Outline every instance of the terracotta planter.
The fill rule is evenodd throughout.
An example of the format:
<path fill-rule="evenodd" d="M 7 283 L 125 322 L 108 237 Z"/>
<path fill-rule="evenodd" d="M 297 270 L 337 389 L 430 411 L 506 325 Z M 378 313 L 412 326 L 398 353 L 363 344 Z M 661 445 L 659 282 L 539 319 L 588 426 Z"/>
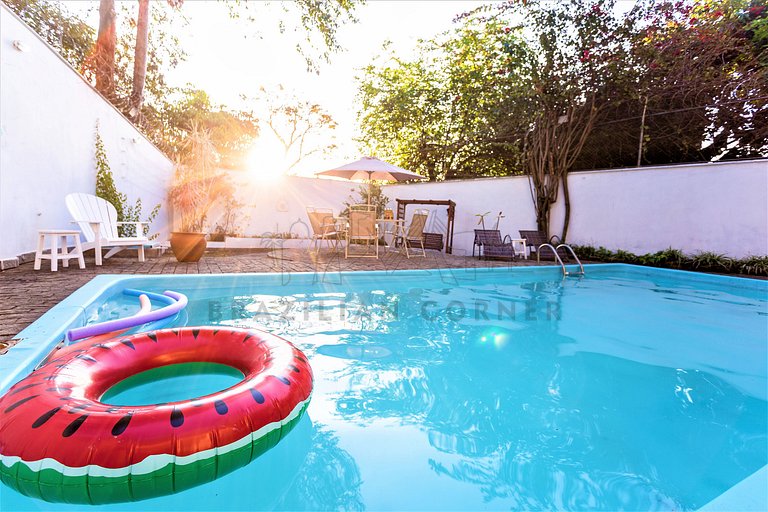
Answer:
<path fill-rule="evenodd" d="M 170 241 L 171 248 L 178 262 L 196 262 L 200 260 L 207 246 L 204 233 L 171 232 Z"/>

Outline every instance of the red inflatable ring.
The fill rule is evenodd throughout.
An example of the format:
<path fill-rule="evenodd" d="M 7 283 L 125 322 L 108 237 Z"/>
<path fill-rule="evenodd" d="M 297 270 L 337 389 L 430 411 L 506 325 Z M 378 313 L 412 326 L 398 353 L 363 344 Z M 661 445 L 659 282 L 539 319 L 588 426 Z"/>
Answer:
<path fill-rule="evenodd" d="M 311 369 L 303 353 L 280 337 L 259 331 L 227 328 L 187 328 L 156 331 L 84 345 L 76 344 L 59 351 L 53 358 L 13 387 L 0 400 L 0 480 L 24 494 L 50 501 L 94 504 L 137 500 L 172 493 L 216 478 L 246 464 L 271 447 L 297 423 L 309 403 L 313 382 Z M 169 364 L 207 362 L 231 366 L 243 373 L 244 379 L 228 389 L 191 400 L 146 406 L 112 406 L 98 401 L 111 386 L 140 372 Z"/>

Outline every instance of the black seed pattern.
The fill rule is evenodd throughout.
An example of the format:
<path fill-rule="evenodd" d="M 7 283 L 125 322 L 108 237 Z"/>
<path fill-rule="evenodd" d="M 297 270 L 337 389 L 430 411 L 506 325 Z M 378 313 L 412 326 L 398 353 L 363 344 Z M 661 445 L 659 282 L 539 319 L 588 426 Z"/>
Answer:
<path fill-rule="evenodd" d="M 32 424 L 32 428 L 38 428 L 46 422 L 61 409 L 61 407 L 57 407 L 47 412 L 42 415 Z"/>
<path fill-rule="evenodd" d="M 100 343 L 98 344 L 93 345 L 93 347 L 95 347 L 107 350 L 112 350 L 110 349 L 112 348 L 107 345 Z"/>
<path fill-rule="evenodd" d="M 218 414 L 223 415 L 227 414 L 228 410 L 228 407 L 225 402 L 221 400 L 217 400 L 214 404 L 216 410 Z"/>
<path fill-rule="evenodd" d="M 173 427 L 177 427 L 181 426 L 184 422 L 184 417 L 182 411 L 177 409 L 173 409 L 170 418 L 170 422 Z"/>
<path fill-rule="evenodd" d="M 156 334 L 152 333 L 148 333 L 145 335 L 153 341 L 153 342 L 157 343 L 157 338 Z"/>
<path fill-rule="evenodd" d="M 34 395 L 27 397 L 11 405 L 7 408 L 6 408 L 4 412 L 7 413 L 12 411 L 18 407 L 31 400 L 38 397 L 40 395 Z"/>
<path fill-rule="evenodd" d="M 133 343 L 129 340 L 122 340 L 119 342 L 130 348 L 135 351 L 135 347 Z"/>
<path fill-rule="evenodd" d="M 216 335 L 219 331 L 219 329 L 214 329 L 212 333 L 214 337 L 215 335 L 216 337 Z"/>
<path fill-rule="evenodd" d="M 68 410 L 68 414 L 73 414 L 81 411 L 91 406 L 90 405 L 90 404 L 85 403 L 87 404 L 81 404 L 73 407 Z"/>
<path fill-rule="evenodd" d="M 295 359 L 296 359 L 302 362 L 307 363 L 307 361 L 304 357 L 299 355 L 295 355 Z"/>
<path fill-rule="evenodd" d="M 190 332 L 192 332 L 194 339 L 198 339 L 197 338 L 200 332 L 200 329 L 194 329 Z"/>
<path fill-rule="evenodd" d="M 295 373 L 300 373 L 300 371 L 296 366 L 292 365 L 288 364 L 290 365 L 287 365 L 288 368 Z"/>
<path fill-rule="evenodd" d="M 79 359 L 94 363 L 98 361 L 92 357 L 85 355 L 81 355 L 83 354 L 75 356 L 75 359 Z"/>
<path fill-rule="evenodd" d="M 245 343 L 253 337 L 253 336 L 249 334 L 245 336 L 242 342 L 243 343 Z"/>
<path fill-rule="evenodd" d="M 129 413 L 124 416 L 117 422 L 116 422 L 111 431 L 113 436 L 118 436 L 122 434 L 126 429 L 132 417 L 132 413 Z"/>
<path fill-rule="evenodd" d="M 11 395 L 15 394 L 21 391 L 38 385 L 42 383 L 32 383 L 34 384 L 29 384 L 15 389 L 9 393 L 7 394 Z"/>
<path fill-rule="evenodd" d="M 286 378 L 281 376 L 278 376 L 274 375 L 275 378 L 281 382 L 286 385 L 290 385 L 290 381 Z"/>
<path fill-rule="evenodd" d="M 265 402 L 265 398 L 263 394 L 259 391 L 255 389 L 250 389 L 253 398 L 257 403 L 262 404 Z"/>
<path fill-rule="evenodd" d="M 69 424 L 62 433 L 62 437 L 69 437 L 75 433 L 80 427 L 88 417 L 88 415 L 82 415 Z"/>
<path fill-rule="evenodd" d="M 50 387 L 52 388 L 48 388 L 44 391 L 49 392 L 71 392 L 73 388 L 67 387 Z"/>

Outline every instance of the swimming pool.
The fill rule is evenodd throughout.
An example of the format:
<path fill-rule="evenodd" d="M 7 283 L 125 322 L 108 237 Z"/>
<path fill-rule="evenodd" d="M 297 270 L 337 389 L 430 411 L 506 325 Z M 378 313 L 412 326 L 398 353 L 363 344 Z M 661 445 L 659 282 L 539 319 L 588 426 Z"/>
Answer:
<path fill-rule="evenodd" d="M 98 277 L 21 334 L 30 339 L 0 359 L 0 367 L 35 351 L 33 339 L 54 341 L 68 324 L 106 320 L 116 311 L 127 311 L 134 301 L 121 295 L 122 289 L 175 290 L 188 294 L 190 303 L 179 324 L 259 327 L 290 339 L 309 356 L 315 375 L 315 391 L 306 416 L 280 444 L 246 467 L 213 482 L 173 495 L 141 502 L 141 508 L 163 510 L 429 509 L 434 510 L 521 509 L 698 509 L 768 464 L 767 403 L 768 283 L 620 265 L 590 265 L 586 277 L 565 279 L 553 268 L 483 269 L 327 274 Z M 0 486 L 0 510 L 80 510 L 83 506 L 42 503 Z M 113 510 L 135 510 L 136 503 L 97 507 Z"/>

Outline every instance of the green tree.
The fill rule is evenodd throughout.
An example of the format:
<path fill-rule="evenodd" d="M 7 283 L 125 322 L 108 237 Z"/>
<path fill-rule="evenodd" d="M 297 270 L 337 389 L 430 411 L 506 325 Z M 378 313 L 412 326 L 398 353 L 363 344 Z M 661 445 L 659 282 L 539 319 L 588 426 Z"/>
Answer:
<path fill-rule="evenodd" d="M 151 107 L 147 109 L 147 125 L 152 127 L 153 139 L 164 152 L 175 160 L 182 152 L 194 125 L 209 136 L 213 150 L 213 157 L 217 166 L 225 168 L 238 168 L 244 165 L 246 153 L 259 131 L 257 119 L 250 112 L 229 110 L 223 105 L 213 105 L 208 95 L 201 90 L 189 87 L 173 90 L 167 94 L 159 108 Z"/>
<path fill-rule="evenodd" d="M 503 4 L 498 15 L 522 18 L 522 29 L 528 36 L 529 53 L 534 60 L 522 60 L 510 53 L 509 72 L 526 83 L 505 100 L 503 120 L 519 117 L 526 121 L 525 132 L 521 133 L 516 122 L 508 137 L 521 143 L 535 207 L 538 229 L 550 234 L 549 212 L 563 189 L 565 216 L 560 238 L 566 240 L 570 216 L 570 204 L 567 175 L 576 162 L 602 111 L 625 96 L 629 86 L 631 74 L 625 65 L 628 49 L 626 42 L 634 27 L 634 17 L 615 17 L 615 2 L 611 0 L 570 0 L 554 3 L 542 0 Z"/>
<path fill-rule="evenodd" d="M 748 158 L 768 155 L 768 19 L 765 1 L 731 0 L 692 0 L 684 2 L 645 2 L 636 6 L 633 12 L 637 25 L 629 40 L 631 50 L 625 65 L 634 72 L 633 89 L 626 91 L 621 102 L 616 102 L 605 110 L 574 168 L 583 169 L 705 161 L 720 158 Z"/>
<path fill-rule="evenodd" d="M 69 12 L 66 5 L 54 0 L 1 0 L 22 19 L 49 44 L 59 52 L 62 57 L 81 73 L 92 48 L 95 32 L 89 25 Z"/>
<path fill-rule="evenodd" d="M 399 164 L 422 172 L 434 180 L 483 175 L 501 175 L 526 172 L 530 175 L 539 228 L 549 232 L 549 212 L 562 187 L 566 187 L 565 173 L 571 168 L 602 109 L 621 93 L 627 81 L 624 61 L 626 33 L 631 24 L 613 16 L 613 1 L 569 0 L 561 3 L 534 0 L 483 6 L 459 17 L 462 24 L 454 31 L 419 47 L 419 57 L 413 62 L 401 62 L 393 56 L 387 66 L 368 66 L 360 87 L 361 111 L 360 126 L 367 149 L 393 156 Z M 567 233 L 569 205 L 566 188 L 566 223 L 562 235 Z"/>
<path fill-rule="evenodd" d="M 276 19 L 281 33 L 292 33 L 303 36 L 304 40 L 296 45 L 296 50 L 305 60 L 308 71 L 317 71 L 318 60 L 328 61 L 332 53 L 341 50 L 337 37 L 338 29 L 347 22 L 355 22 L 354 11 L 358 4 L 362 4 L 366 0 L 296 0 L 289 2 L 249 2 L 245 0 L 226 1 L 231 19 L 244 19 L 258 32 L 257 26 L 263 22 L 264 16 L 272 7 L 281 10 Z"/>
<path fill-rule="evenodd" d="M 509 75 L 503 67 L 508 51 L 519 52 L 524 59 L 525 49 L 518 32 L 497 21 L 475 21 L 432 40 L 420 42 L 416 59 L 406 62 L 390 52 L 383 66 L 371 65 L 366 68 L 360 82 L 358 99 L 360 103 L 359 125 L 362 136 L 359 141 L 366 152 L 385 156 L 399 165 L 421 173 L 431 180 L 488 175 L 503 175 L 519 167 L 519 150 L 514 144 L 509 144 L 498 130 L 499 107 L 505 97 L 521 85 L 516 76 Z"/>
<path fill-rule="evenodd" d="M 266 129 L 272 132 L 277 139 L 283 150 L 284 172 L 288 172 L 295 168 L 300 162 L 310 155 L 326 153 L 335 148 L 334 135 L 337 125 L 332 116 L 325 111 L 321 105 L 298 97 L 286 91 L 281 84 L 274 90 L 267 90 L 263 87 L 260 88 L 261 97 L 252 101 L 258 103 L 257 108 L 262 110 L 261 117 Z"/>
<path fill-rule="evenodd" d="M 128 105 L 128 114 L 131 119 L 137 120 L 141 120 L 141 113 L 144 100 L 144 90 L 146 82 L 148 49 L 149 47 L 149 37 L 150 11 L 151 5 L 149 0 L 139 0 L 138 11 L 136 23 L 136 36 L 134 50 L 134 61 L 131 92 Z M 173 8 L 179 8 L 183 4 L 183 0 L 166 0 L 168 5 Z"/>

